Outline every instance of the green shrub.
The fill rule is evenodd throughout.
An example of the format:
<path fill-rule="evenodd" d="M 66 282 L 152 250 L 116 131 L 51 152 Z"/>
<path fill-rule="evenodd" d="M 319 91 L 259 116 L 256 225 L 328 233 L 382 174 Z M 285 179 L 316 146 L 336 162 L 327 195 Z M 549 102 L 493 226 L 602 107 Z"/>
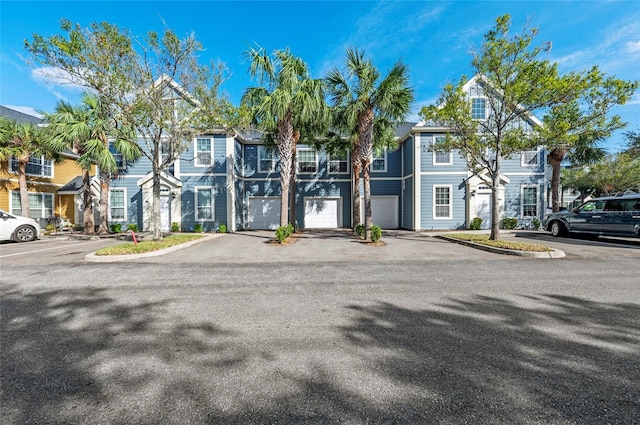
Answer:
<path fill-rule="evenodd" d="M 174 232 L 179 232 L 180 230 L 179 224 L 176 222 L 172 222 L 171 225 L 171 231 Z"/>
<path fill-rule="evenodd" d="M 134 231 L 134 232 L 138 231 L 138 225 L 135 223 L 131 223 L 127 225 L 127 230 Z"/>
<path fill-rule="evenodd" d="M 476 218 L 473 218 L 470 224 L 470 230 L 479 230 L 481 229 L 482 221 L 483 221 L 482 218 L 478 217 L 474 217 Z"/>
<path fill-rule="evenodd" d="M 290 223 L 285 226 L 281 226 L 276 229 L 275 232 L 276 239 L 277 239 L 279 243 L 284 243 L 291 235 L 294 231 L 295 230 L 294 226 Z"/>
<path fill-rule="evenodd" d="M 196 233 L 202 233 L 203 229 L 203 225 L 200 223 L 196 223 L 193 228 L 193 231 Z"/>
<path fill-rule="evenodd" d="M 356 233 L 358 233 L 361 238 L 365 237 L 365 226 L 362 224 L 357 224 L 355 228 Z"/>
<path fill-rule="evenodd" d="M 48 224 L 47 226 L 46 224 L 45 230 L 49 233 L 54 233 L 56 229 L 54 224 Z"/>
<path fill-rule="evenodd" d="M 227 231 L 227 229 L 226 224 L 221 224 L 218 229 L 218 232 L 221 233 L 226 233 Z"/>
<path fill-rule="evenodd" d="M 533 226 L 535 230 L 536 230 L 540 229 L 541 225 L 541 221 L 536 217 L 534 217 L 532 221 Z"/>
<path fill-rule="evenodd" d="M 110 229 L 112 233 L 121 233 L 122 229 L 122 224 L 118 223 L 116 223 L 110 225 Z"/>
<path fill-rule="evenodd" d="M 371 228 L 371 238 L 373 242 L 378 242 L 381 238 L 382 234 L 381 227 L 377 225 L 373 225 Z"/>
<path fill-rule="evenodd" d="M 505 217 L 503 220 L 503 228 L 508 230 L 512 230 L 516 228 L 518 223 L 518 219 L 517 218 L 513 218 Z"/>

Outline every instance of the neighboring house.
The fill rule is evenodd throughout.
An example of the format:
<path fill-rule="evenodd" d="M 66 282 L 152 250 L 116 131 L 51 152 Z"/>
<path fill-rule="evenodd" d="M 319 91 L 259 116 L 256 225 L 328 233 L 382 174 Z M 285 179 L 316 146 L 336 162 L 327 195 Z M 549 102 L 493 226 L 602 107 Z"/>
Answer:
<path fill-rule="evenodd" d="M 32 157 L 27 166 L 27 182 L 31 218 L 42 219 L 41 224 L 46 225 L 46 218 L 57 217 L 74 224 L 82 225 L 82 203 L 81 199 L 62 189 L 76 179 L 83 172 L 76 162 L 77 156 L 70 152 L 64 152 L 62 162 L 56 163 L 43 157 Z M 0 162 L 0 208 L 17 215 L 21 215 L 21 209 L 18 180 L 15 160 Z M 20 123 L 29 123 L 39 126 L 45 125 L 42 119 L 0 105 L 0 115 Z"/>

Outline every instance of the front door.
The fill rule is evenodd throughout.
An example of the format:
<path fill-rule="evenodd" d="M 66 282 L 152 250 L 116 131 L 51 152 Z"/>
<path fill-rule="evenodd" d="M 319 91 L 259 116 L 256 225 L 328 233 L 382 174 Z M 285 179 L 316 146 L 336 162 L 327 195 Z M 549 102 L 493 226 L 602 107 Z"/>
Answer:
<path fill-rule="evenodd" d="M 481 229 L 491 229 L 491 192 L 485 193 L 480 192 L 476 196 L 476 205 L 477 207 L 476 212 L 476 216 L 482 219 Z"/>
<path fill-rule="evenodd" d="M 162 231 L 170 231 L 170 224 L 171 220 L 170 211 L 170 196 L 160 196 L 160 201 L 161 226 Z"/>

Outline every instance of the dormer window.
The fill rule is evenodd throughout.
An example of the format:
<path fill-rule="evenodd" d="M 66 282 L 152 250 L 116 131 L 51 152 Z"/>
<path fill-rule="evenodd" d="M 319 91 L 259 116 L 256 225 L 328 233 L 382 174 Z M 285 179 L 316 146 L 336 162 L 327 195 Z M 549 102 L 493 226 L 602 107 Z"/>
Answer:
<path fill-rule="evenodd" d="M 479 120 L 485 120 L 487 115 L 486 110 L 486 97 L 471 97 L 471 113 L 472 119 Z"/>

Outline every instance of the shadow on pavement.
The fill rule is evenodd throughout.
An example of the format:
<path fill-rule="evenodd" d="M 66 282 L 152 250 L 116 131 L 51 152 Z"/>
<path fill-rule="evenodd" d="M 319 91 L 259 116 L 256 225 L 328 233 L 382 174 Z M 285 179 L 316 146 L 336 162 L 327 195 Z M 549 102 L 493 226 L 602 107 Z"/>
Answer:
<path fill-rule="evenodd" d="M 230 424 L 263 423 L 297 424 L 310 423 L 634 423 L 640 416 L 640 306 L 632 304 L 609 304 L 553 295 L 519 298 L 519 302 L 490 297 L 454 298 L 425 309 L 409 309 L 388 303 L 353 303 L 340 310 L 344 325 L 333 327 L 333 341 L 317 347 L 289 338 L 283 324 L 267 322 L 265 326 L 282 327 L 280 345 L 225 330 L 208 320 L 162 320 L 166 302 L 150 303 L 116 302 L 99 289 L 26 294 L 9 289 L 2 296 L 1 392 L 3 424 L 62 423 L 177 423 Z M 362 388 L 334 370 L 334 365 L 357 360 L 362 367 L 348 372 L 361 380 Z M 293 362 L 284 361 L 283 352 L 297 352 Z"/>

